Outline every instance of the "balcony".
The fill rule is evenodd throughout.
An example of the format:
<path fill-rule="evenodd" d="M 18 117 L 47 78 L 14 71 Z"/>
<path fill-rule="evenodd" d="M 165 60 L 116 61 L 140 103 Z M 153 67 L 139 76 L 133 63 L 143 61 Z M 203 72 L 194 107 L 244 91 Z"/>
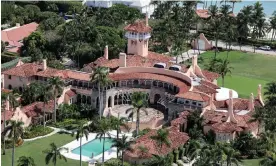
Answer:
<path fill-rule="evenodd" d="M 125 36 L 126 38 L 131 39 L 137 39 L 135 40 L 144 39 L 142 40 L 149 39 L 151 37 L 150 33 L 140 34 L 132 34 L 128 32 L 125 34 Z"/>

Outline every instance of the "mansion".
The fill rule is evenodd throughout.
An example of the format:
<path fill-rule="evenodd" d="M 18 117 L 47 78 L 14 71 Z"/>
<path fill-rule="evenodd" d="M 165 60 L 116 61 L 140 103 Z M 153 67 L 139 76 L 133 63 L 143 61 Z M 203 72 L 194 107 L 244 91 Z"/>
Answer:
<path fill-rule="evenodd" d="M 171 122 L 171 127 L 170 132 L 173 139 L 177 140 L 177 136 L 186 140 L 178 143 L 183 144 L 188 140 L 188 136 L 184 134 L 186 124 L 187 116 L 191 111 L 200 110 L 201 114 L 204 118 L 204 132 L 211 130 L 215 132 L 217 140 L 229 141 L 234 139 L 237 134 L 242 131 L 250 132 L 256 137 L 259 131 L 257 122 L 248 122 L 254 110 L 254 108 L 264 106 L 261 94 L 261 86 L 258 87 L 257 96 L 251 94 L 249 99 L 241 99 L 231 90 L 224 88 L 220 88 L 217 84 L 217 80 L 220 76 L 219 74 L 201 69 L 197 62 L 197 55 L 193 56 L 191 65 L 177 64 L 173 63 L 171 57 L 156 53 L 148 50 L 148 45 L 151 29 L 148 24 L 148 19 L 144 20 L 138 20 L 132 24 L 126 26 L 124 29 L 126 31 L 125 36 L 128 40 L 127 53 L 120 53 L 118 59 L 109 59 L 108 54 L 108 46 L 105 47 L 104 56 L 99 58 L 95 61 L 85 65 L 82 71 L 66 70 L 60 70 L 48 67 L 46 59 L 41 63 L 25 63 L 19 62 L 17 66 L 2 72 L 3 76 L 2 88 L 7 89 L 19 88 L 21 90 L 32 82 L 37 81 L 42 83 L 51 77 L 60 77 L 65 83 L 63 91 L 56 103 L 48 102 L 53 105 L 65 103 L 69 104 L 74 103 L 85 103 L 90 105 L 94 108 L 99 108 L 99 96 L 97 85 L 91 82 L 91 74 L 96 67 L 105 67 L 109 68 L 109 77 L 113 83 L 103 89 L 103 101 L 104 105 L 101 111 L 104 116 L 110 114 L 116 117 L 120 115 L 112 109 L 119 105 L 131 104 L 131 93 L 138 91 L 142 91 L 148 94 L 150 105 L 157 105 L 161 108 L 162 106 L 164 116 L 154 116 L 141 124 L 140 129 L 148 128 L 159 129 L 164 123 Z M 28 122 L 30 117 L 35 119 L 39 114 L 33 105 L 19 108 L 26 115 Z M 130 160 L 140 156 L 134 155 L 138 152 L 128 152 L 126 157 Z M 18 118 L 24 121 L 24 116 Z M 144 144 L 138 140 L 137 144 Z M 54 106 L 48 106 L 50 109 Z M 51 113 L 52 109 L 47 111 Z"/>

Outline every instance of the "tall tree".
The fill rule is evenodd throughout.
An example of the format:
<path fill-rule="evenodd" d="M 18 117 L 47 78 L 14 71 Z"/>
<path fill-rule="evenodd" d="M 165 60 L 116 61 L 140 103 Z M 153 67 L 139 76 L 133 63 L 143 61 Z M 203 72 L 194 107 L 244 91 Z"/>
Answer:
<path fill-rule="evenodd" d="M 107 119 L 101 119 L 99 122 L 98 126 L 98 130 L 99 130 L 97 133 L 96 138 L 99 138 L 101 142 L 103 139 L 102 155 L 102 163 L 104 163 L 104 159 L 105 145 L 105 140 L 106 138 L 110 138 L 111 137 L 109 131 L 111 128 L 110 124 L 111 124 L 109 120 Z"/>
<path fill-rule="evenodd" d="M 170 147 L 171 143 L 169 139 L 169 131 L 166 129 L 161 129 L 157 130 L 157 131 L 156 135 L 151 136 L 151 139 L 155 141 L 156 141 L 160 154 L 161 153 L 163 145 L 165 145 L 169 147 Z"/>
<path fill-rule="evenodd" d="M 103 94 L 102 96 L 103 91 L 103 87 L 104 88 L 112 83 L 111 79 L 109 77 L 109 72 L 108 68 L 104 67 L 99 67 L 92 73 L 91 78 L 91 82 L 96 83 L 98 86 L 98 93 L 99 105 L 99 109 L 100 119 L 101 119 L 102 114 L 103 98 Z"/>
<path fill-rule="evenodd" d="M 234 164 L 238 166 L 241 161 L 239 157 L 240 153 L 236 151 L 232 147 L 228 146 L 224 146 L 223 148 L 223 152 L 226 156 L 226 165 L 228 166 L 232 166 L 230 165 Z"/>
<path fill-rule="evenodd" d="M 171 166 L 171 164 L 170 159 L 168 155 L 162 156 L 157 155 L 153 154 L 153 159 L 149 161 L 144 164 L 146 166 Z"/>
<path fill-rule="evenodd" d="M 118 138 L 114 140 L 113 141 L 113 145 L 110 147 L 116 147 L 117 149 L 117 151 L 121 151 L 122 161 L 122 166 L 124 165 L 124 152 L 127 150 L 131 151 L 132 150 L 130 145 L 135 141 L 130 141 L 132 140 L 128 141 L 127 139 L 128 139 L 126 135 L 123 135 L 122 138 Z M 117 157 L 118 159 L 118 156 Z"/>
<path fill-rule="evenodd" d="M 233 69 L 230 65 L 230 63 L 228 59 L 226 59 L 222 61 L 222 64 L 221 62 L 218 69 L 218 73 L 221 75 L 222 79 L 222 85 L 224 88 L 224 81 L 225 77 L 227 74 L 231 74 L 232 69 Z"/>
<path fill-rule="evenodd" d="M 132 92 L 131 100 L 133 108 L 128 109 L 127 108 L 126 113 L 129 114 L 129 117 L 133 117 L 135 113 L 136 115 L 136 138 L 139 134 L 140 117 L 140 111 L 144 111 L 147 115 L 148 114 L 146 109 L 145 109 L 147 106 L 148 105 L 147 94 L 142 92 L 134 92 L 133 94 Z"/>
<path fill-rule="evenodd" d="M 240 48 L 241 50 L 241 44 L 243 40 L 247 39 L 250 35 L 250 26 L 252 22 L 253 7 L 251 6 L 246 6 L 238 13 L 237 18 L 237 29 L 239 38 L 239 42 Z"/>
<path fill-rule="evenodd" d="M 276 81 L 272 81 L 274 82 L 270 82 L 266 84 L 265 89 L 264 96 L 265 94 L 266 100 L 266 107 L 267 107 L 275 106 L 276 104 Z"/>
<path fill-rule="evenodd" d="M 43 123 L 44 129 L 45 131 L 46 123 L 46 118 L 45 120 L 46 116 L 46 103 L 47 105 L 52 94 L 51 93 L 48 88 L 49 87 L 44 86 L 39 90 L 41 90 L 40 93 L 42 97 L 43 105 Z"/>
<path fill-rule="evenodd" d="M 129 130 L 129 126 L 126 124 L 127 120 L 128 119 L 124 117 L 120 117 L 118 114 L 118 118 L 112 116 L 111 118 L 110 116 L 110 121 L 112 128 L 116 130 L 116 139 L 119 139 L 119 134 L 121 131 L 121 127 L 125 128 L 125 129 Z M 118 155 L 119 151 L 117 148 L 117 157 L 118 159 Z"/>
<path fill-rule="evenodd" d="M 272 30 L 271 41 L 276 38 L 276 11 L 275 11 L 272 16 L 273 17 L 270 17 L 269 25 L 267 29 L 268 32 L 271 32 Z"/>
<path fill-rule="evenodd" d="M 250 118 L 249 122 L 257 122 L 258 124 L 258 129 L 257 133 L 259 134 L 260 132 L 260 128 L 262 128 L 264 120 L 266 115 L 265 114 L 265 109 L 263 108 L 255 108 L 255 109 L 252 116 L 251 115 L 251 120 Z"/>
<path fill-rule="evenodd" d="M 52 92 L 52 93 L 54 100 L 54 121 L 56 124 L 56 108 L 57 102 L 56 100 L 59 94 L 60 95 L 62 93 L 64 85 L 64 82 L 58 77 L 53 77 L 49 79 L 48 83 Z"/>
<path fill-rule="evenodd" d="M 33 158 L 31 157 L 22 156 L 18 158 L 20 159 L 17 160 L 18 165 L 17 163 L 17 166 L 36 166 L 36 165 Z"/>
<path fill-rule="evenodd" d="M 65 149 L 63 148 L 58 148 L 55 143 L 51 143 L 50 145 L 50 149 L 48 149 L 42 152 L 46 154 L 45 161 L 46 165 L 48 165 L 51 161 L 51 159 L 54 166 L 58 165 L 57 164 L 57 161 L 58 159 L 63 160 L 67 162 L 67 161 L 66 157 L 61 154 L 61 150 Z"/>
<path fill-rule="evenodd" d="M 8 94 L 2 92 L 1 95 L 1 110 L 3 113 L 3 118 L 2 116 L 3 120 L 3 126 L 5 130 L 6 126 L 6 102 L 9 102 Z M 5 135 L 3 138 L 3 155 L 5 155 Z"/>
<path fill-rule="evenodd" d="M 87 141 L 88 139 L 89 131 L 88 126 L 82 123 L 80 123 L 77 129 L 75 130 L 77 131 L 72 132 L 72 136 L 74 136 L 76 132 L 76 139 L 79 140 L 80 144 L 80 166 L 82 166 L 82 138 L 85 137 Z"/>
<path fill-rule="evenodd" d="M 201 146 L 199 142 L 199 141 L 191 139 L 188 143 L 184 145 L 184 153 L 183 153 L 186 158 L 187 156 L 188 161 L 190 162 L 197 158 L 199 154 Z"/>
<path fill-rule="evenodd" d="M 13 141 L 12 158 L 12 166 L 16 165 L 14 164 L 15 154 L 15 145 L 18 140 L 19 142 L 19 138 L 20 140 L 23 133 L 23 127 L 22 127 L 24 123 L 20 121 L 18 122 L 11 120 L 8 125 L 4 130 L 2 133 L 3 138 L 5 136 L 6 136 L 12 140 Z"/>

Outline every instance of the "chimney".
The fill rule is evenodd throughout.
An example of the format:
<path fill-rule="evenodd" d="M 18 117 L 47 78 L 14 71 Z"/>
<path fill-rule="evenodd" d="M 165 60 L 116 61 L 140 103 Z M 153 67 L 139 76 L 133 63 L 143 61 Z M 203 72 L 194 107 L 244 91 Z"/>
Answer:
<path fill-rule="evenodd" d="M 264 103 L 262 97 L 262 87 L 260 83 L 258 86 L 257 94 L 257 98 L 260 102 L 262 105 L 263 107 L 264 105 Z"/>
<path fill-rule="evenodd" d="M 16 23 L 16 27 L 20 27 L 20 23 Z"/>
<path fill-rule="evenodd" d="M 108 58 L 108 45 L 106 45 L 104 51 L 104 58 L 108 60 L 109 56 Z"/>
<path fill-rule="evenodd" d="M 42 70 L 45 71 L 47 68 L 47 60 L 45 59 L 43 59 L 43 64 L 42 62 L 43 66 Z"/>
<path fill-rule="evenodd" d="M 120 53 L 119 56 L 119 66 L 122 67 L 126 67 L 126 54 L 124 53 Z"/>
<path fill-rule="evenodd" d="M 226 122 L 238 123 L 237 122 L 237 121 L 234 116 L 233 103 L 233 97 L 232 92 L 233 94 L 232 90 L 229 90 L 229 99 L 228 112 L 228 116 Z"/>
<path fill-rule="evenodd" d="M 248 104 L 248 108 L 250 112 L 251 111 L 254 109 L 254 96 L 252 92 L 250 95 L 250 96 Z"/>
<path fill-rule="evenodd" d="M 146 26 L 148 26 L 148 12 L 146 12 L 146 18 L 145 16 Z"/>
<path fill-rule="evenodd" d="M 197 55 L 194 55 L 192 58 L 192 65 L 194 72 L 197 65 Z"/>

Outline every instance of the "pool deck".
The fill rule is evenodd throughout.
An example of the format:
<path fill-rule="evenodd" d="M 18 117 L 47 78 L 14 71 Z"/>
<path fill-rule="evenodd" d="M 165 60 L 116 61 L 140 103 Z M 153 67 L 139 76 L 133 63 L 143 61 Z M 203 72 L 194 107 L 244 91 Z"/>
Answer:
<path fill-rule="evenodd" d="M 72 150 L 79 147 L 80 145 L 80 138 L 79 140 L 75 140 L 61 147 L 62 148 L 67 148 L 61 151 L 62 156 L 63 155 L 67 158 L 78 160 L 80 159 L 80 155 L 72 153 Z M 117 148 L 114 147 L 104 152 L 105 160 L 106 161 L 112 158 L 117 158 Z M 102 161 L 102 153 L 98 155 L 93 157 L 93 158 L 82 155 L 82 161 L 88 162 L 91 163 L 98 162 L 98 163 Z M 98 133 L 89 133 L 87 141 L 85 137 L 82 138 L 82 145 L 83 145 L 95 139 L 97 134 Z M 116 130 L 111 130 L 113 131 L 110 131 L 111 138 L 116 138 Z M 120 137 L 124 134 L 129 138 L 133 137 L 131 133 L 122 133 L 118 135 Z"/>

